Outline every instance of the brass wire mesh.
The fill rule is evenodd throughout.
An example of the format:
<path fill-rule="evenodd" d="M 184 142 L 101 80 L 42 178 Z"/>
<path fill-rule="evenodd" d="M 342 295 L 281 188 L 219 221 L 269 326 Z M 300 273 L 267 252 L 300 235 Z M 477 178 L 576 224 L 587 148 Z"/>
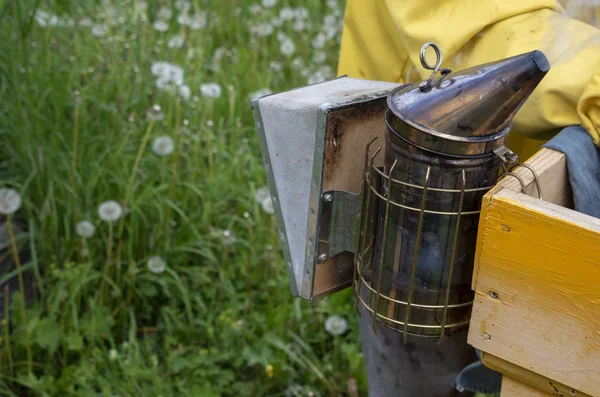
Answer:
<path fill-rule="evenodd" d="M 398 163 L 394 162 L 388 173 L 383 172 L 379 167 L 375 166 L 375 160 L 381 151 L 380 147 L 370 154 L 375 139 L 366 145 L 361 216 L 359 225 L 358 250 L 355 259 L 355 267 L 353 283 L 353 289 L 356 305 L 355 310 L 360 315 L 359 305 L 364 306 L 373 316 L 373 330 L 377 333 L 376 321 L 403 333 L 405 341 L 408 334 L 438 338 L 442 342 L 447 331 L 464 327 L 469 324 L 470 310 L 473 302 L 450 303 L 451 283 L 455 263 L 458 234 L 462 217 L 470 215 L 478 215 L 480 211 L 463 211 L 465 193 L 488 191 L 493 186 L 466 189 L 465 174 L 462 170 L 459 189 L 445 189 L 429 187 L 429 167 L 423 185 L 418 185 L 389 177 Z M 448 268 L 448 273 L 445 289 L 442 294 L 442 303 L 434 305 L 418 303 L 412 300 L 415 286 L 415 277 L 423 231 L 423 218 L 425 214 L 442 215 L 456 217 L 455 229 Z M 396 207 L 409 211 L 417 212 L 419 219 L 411 268 L 407 299 L 402 301 L 381 291 L 383 272 L 381 268 L 387 242 L 386 232 L 381 236 L 380 247 L 376 247 L 376 231 L 378 227 L 379 214 L 374 216 L 371 214 L 378 205 L 383 209 L 383 230 L 387 231 L 387 224 L 390 217 L 390 209 Z M 458 194 L 458 211 L 431 211 L 427 209 L 428 193 L 434 191 Z M 423 190 L 419 208 L 408 206 L 391 199 L 392 186 L 403 188 L 411 188 Z M 415 321 L 412 317 L 412 309 L 421 309 L 436 312 L 441 315 L 441 322 L 437 324 L 428 324 Z M 399 318 L 377 310 L 381 301 L 404 307 L 404 314 Z M 469 307 L 469 314 L 466 321 L 448 323 L 448 312 L 455 309 Z M 378 262 L 380 269 L 377 273 L 377 279 L 368 281 L 365 277 L 365 270 L 372 270 L 375 261 L 376 249 L 379 249 Z M 386 193 L 381 193 L 384 185 L 388 187 Z M 427 330 L 427 335 L 422 334 L 417 330 Z M 366 291 L 366 297 L 361 294 Z"/>

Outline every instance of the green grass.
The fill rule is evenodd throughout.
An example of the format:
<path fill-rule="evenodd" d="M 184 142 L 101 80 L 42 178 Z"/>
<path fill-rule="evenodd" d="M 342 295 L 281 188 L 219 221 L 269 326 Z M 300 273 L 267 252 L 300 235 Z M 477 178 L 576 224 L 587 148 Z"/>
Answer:
<path fill-rule="evenodd" d="M 291 297 L 273 219 L 254 198 L 255 191 L 266 184 L 249 105 L 250 94 L 266 88 L 276 92 L 332 77 L 338 53 L 342 13 L 317 0 L 280 1 L 274 8 L 251 7 L 250 0 L 196 1 L 192 9 L 207 11 L 207 27 L 195 30 L 178 23 L 177 1 L 149 1 L 145 11 L 141 1 L 3 0 L 0 4 L 3 39 L 0 43 L 0 187 L 11 187 L 22 195 L 22 206 L 13 218 L 23 231 L 13 242 L 32 254 L 21 266 L 34 280 L 13 291 L 1 311 L 7 313 L 0 327 L 0 396 L 98 396 L 337 395 L 345 393 L 352 378 L 364 396 L 366 383 L 350 293 L 346 291 L 312 305 Z M 187 99 L 157 88 L 151 65 L 160 60 L 181 66 L 192 95 Z M 254 32 L 288 6 L 307 8 L 307 16 L 285 21 L 270 36 L 260 37 Z M 97 213 L 100 203 L 114 199 L 124 207 L 124 216 L 114 222 L 103 221 Z M 348 318 L 349 331 L 337 338 L 325 333 L 323 323 L 333 313 Z M 154 139 L 165 134 L 173 139 L 174 152 L 160 157 L 151 150 Z M 166 32 L 157 31 L 153 25 L 163 5 L 173 13 Z M 212 82 L 223 87 L 219 99 L 204 98 L 199 85 Z M 96 226 L 95 234 L 86 240 L 77 235 L 76 224 L 86 219 Z M 293 55 L 282 55 L 277 32 L 283 32 L 296 44 Z M 151 256 L 160 256 L 166 263 L 166 271 L 155 274 L 145 266 Z M 322 48 L 314 49 L 311 43 L 320 32 L 330 33 Z M 177 35 L 185 39 L 182 48 L 169 48 L 169 40 Z M 159 105 L 163 119 L 154 121 L 146 115 Z M 33 300 L 25 306 L 22 292 L 35 291 Z M 15 276 L 13 271 L 1 281 Z"/>
<path fill-rule="evenodd" d="M 363 391 L 365 383 L 356 327 L 348 292 L 312 305 L 291 297 L 273 219 L 254 199 L 254 192 L 266 183 L 249 104 L 251 93 L 264 88 L 280 91 L 305 84 L 315 76 L 334 77 L 339 33 L 318 50 L 310 48 L 327 15 L 339 22 L 342 15 L 318 1 L 286 3 L 253 14 L 248 1 L 198 1 L 193 7 L 208 12 L 206 28 L 196 30 L 180 25 L 175 2 L 149 2 L 145 12 L 136 1 L 82 2 L 28 0 L 3 2 L 0 83 L 1 186 L 15 188 L 24 201 L 14 220 L 26 231 L 17 241 L 30 247 L 32 258 L 22 265 L 34 277 L 39 293 L 23 312 L 19 290 L 12 295 L 12 328 L 3 323 L 0 351 L 0 395 L 15 396 L 114 396 L 307 395 L 333 395 L 346 391 L 349 378 L 355 378 Z M 307 28 L 295 32 L 292 19 L 274 30 L 286 33 L 296 45 L 294 55 L 282 55 L 276 33 L 264 38 L 251 33 L 249 29 L 272 19 L 282 7 L 303 5 L 308 11 Z M 188 100 L 158 89 L 150 67 L 158 60 L 180 65 L 192 94 Z M 335 338 L 324 332 L 323 321 L 331 313 L 346 316 L 351 326 L 346 335 Z M 106 200 L 117 200 L 125 209 L 125 216 L 112 224 L 99 219 L 98 206 Z M 175 143 L 175 152 L 162 158 L 151 151 L 154 138 L 168 134 Z M 152 26 L 162 5 L 174 13 L 165 33 Z M 76 234 L 76 223 L 89 219 L 96 227 L 95 235 L 85 241 Z M 203 98 L 199 85 L 216 81 L 223 89 L 218 99 Z M 166 260 L 166 271 L 157 275 L 146 269 L 147 258 L 157 255 Z M 151 122 L 145 114 L 156 104 L 161 107 L 164 119 Z M 107 27 L 105 36 L 95 37 L 85 18 Z M 186 39 L 182 48 L 169 48 L 168 41 L 177 34 Z M 41 26 L 33 15 L 37 7 L 43 25 L 55 25 L 52 15 L 58 15 L 59 26 Z M 322 63 L 310 62 L 316 52 Z"/>

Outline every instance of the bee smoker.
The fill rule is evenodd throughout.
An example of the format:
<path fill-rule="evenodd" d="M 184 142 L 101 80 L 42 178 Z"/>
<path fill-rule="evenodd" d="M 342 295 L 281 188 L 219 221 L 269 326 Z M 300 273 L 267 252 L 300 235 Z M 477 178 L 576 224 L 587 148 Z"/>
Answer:
<path fill-rule="evenodd" d="M 455 396 L 452 384 L 458 372 L 473 360 L 473 349 L 466 344 L 466 335 L 474 293 L 471 287 L 479 214 L 483 195 L 495 184 L 504 163 L 516 160 L 505 144 L 514 116 L 551 67 L 542 52 L 536 51 L 454 73 L 441 67 L 441 52 L 435 43 L 427 43 L 421 51 L 421 64 L 434 72 L 427 81 L 398 87 L 387 96 L 385 142 L 372 141 L 366 150 L 359 238 L 355 262 L 354 293 L 361 318 L 361 334 L 369 378 L 370 395 Z M 424 60 L 427 46 L 433 47 L 438 57 L 433 67 Z M 375 166 L 382 155 L 383 166 Z"/>

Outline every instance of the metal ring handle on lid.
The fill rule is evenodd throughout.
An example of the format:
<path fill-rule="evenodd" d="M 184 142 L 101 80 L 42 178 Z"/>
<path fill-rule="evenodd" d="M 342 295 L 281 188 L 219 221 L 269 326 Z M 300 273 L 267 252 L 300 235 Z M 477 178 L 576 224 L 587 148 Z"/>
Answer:
<path fill-rule="evenodd" d="M 432 70 L 433 72 L 427 81 L 422 82 L 419 87 L 420 87 L 421 91 L 425 91 L 429 89 L 434 78 L 439 70 L 443 76 L 452 72 L 450 68 L 441 68 L 442 60 L 443 60 L 442 53 L 440 47 L 436 43 L 432 42 L 428 42 L 422 46 L 420 53 L 420 60 L 421 64 L 424 68 L 428 70 Z M 434 66 L 429 65 L 426 59 L 426 52 L 429 47 L 431 47 L 434 49 L 436 56 L 436 62 Z"/>

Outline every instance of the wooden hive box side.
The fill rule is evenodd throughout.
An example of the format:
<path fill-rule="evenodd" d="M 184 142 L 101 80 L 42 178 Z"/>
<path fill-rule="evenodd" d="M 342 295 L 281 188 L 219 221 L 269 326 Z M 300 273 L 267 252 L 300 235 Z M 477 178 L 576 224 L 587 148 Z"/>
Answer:
<path fill-rule="evenodd" d="M 525 191 L 536 198 L 520 192 L 520 184 L 514 177 L 503 181 L 485 197 L 482 208 L 473 284 L 476 293 L 469 335 L 469 343 L 486 353 L 572 388 L 569 392 L 600 396 L 600 220 L 578 213 L 561 205 L 568 205 L 570 198 L 564 186 L 567 176 L 564 155 L 545 149 L 531 160 L 538 175 L 545 201 L 539 200 L 535 191 L 532 174 L 524 168 L 520 173 L 526 183 Z M 549 381 L 545 392 L 555 393 Z"/>

